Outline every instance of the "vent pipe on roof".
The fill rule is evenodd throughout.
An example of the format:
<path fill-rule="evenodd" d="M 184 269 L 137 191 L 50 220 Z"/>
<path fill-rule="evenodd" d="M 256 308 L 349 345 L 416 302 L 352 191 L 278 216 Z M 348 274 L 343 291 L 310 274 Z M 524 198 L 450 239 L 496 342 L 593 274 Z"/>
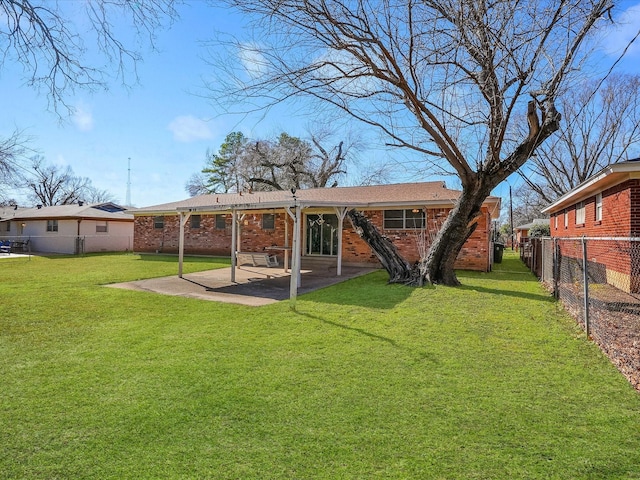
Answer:
<path fill-rule="evenodd" d="M 43 205 L 39 204 L 37 205 L 37 209 L 41 209 Z"/>
<path fill-rule="evenodd" d="M 79 201 L 78 204 L 81 208 L 84 204 L 84 203 L 83 201 Z"/>

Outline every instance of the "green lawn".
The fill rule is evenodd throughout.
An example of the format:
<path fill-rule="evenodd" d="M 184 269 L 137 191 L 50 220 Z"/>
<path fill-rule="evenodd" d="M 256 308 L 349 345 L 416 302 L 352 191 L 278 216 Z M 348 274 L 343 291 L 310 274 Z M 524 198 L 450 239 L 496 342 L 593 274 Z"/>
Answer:
<path fill-rule="evenodd" d="M 225 478 L 232 479 L 389 479 L 640 478 L 640 397 L 509 251 L 503 263 L 491 274 L 460 272 L 461 288 L 412 288 L 386 284 L 386 274 L 378 272 L 298 298 L 296 312 L 286 302 L 255 308 L 101 287 L 106 283 L 177 273 L 175 256 L 104 255 L 0 260 L 0 479 Z M 223 266 L 213 258 L 186 259 L 185 272 Z"/>

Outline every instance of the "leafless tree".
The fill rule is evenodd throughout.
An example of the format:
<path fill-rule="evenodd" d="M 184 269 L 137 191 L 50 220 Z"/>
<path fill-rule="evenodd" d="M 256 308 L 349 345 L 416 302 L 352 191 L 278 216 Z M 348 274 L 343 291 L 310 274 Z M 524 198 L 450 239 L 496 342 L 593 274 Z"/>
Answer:
<path fill-rule="evenodd" d="M 207 184 L 207 177 L 202 173 L 193 173 L 189 178 L 185 185 L 185 189 L 190 196 L 192 197 L 205 194 L 214 193 L 210 189 Z"/>
<path fill-rule="evenodd" d="M 78 89 L 105 89 L 113 76 L 128 85 L 137 82 L 136 66 L 142 57 L 140 47 L 144 44 L 154 47 L 156 31 L 178 18 L 176 6 L 181 0 L 150 0 L 140 1 L 118 0 L 90 0 L 82 2 L 62 2 L 46 0 L 0 0 L 0 75 L 8 64 L 20 64 L 24 84 L 46 93 L 50 108 L 61 115 L 74 111 L 66 96 Z M 8 180 L 24 162 L 24 149 L 29 139 L 19 131 L 7 136 L 0 136 L 0 182 Z M 93 60 L 91 54 L 97 50 L 103 55 L 97 60 Z M 126 35 L 115 23 L 127 24 Z"/>
<path fill-rule="evenodd" d="M 17 174 L 22 159 L 29 150 L 27 146 L 27 139 L 23 132 L 15 130 L 10 136 L 4 138 L 0 138 L 0 186 L 6 186 L 11 184 Z"/>
<path fill-rule="evenodd" d="M 112 201 L 113 197 L 109 192 L 95 188 L 89 178 L 76 176 L 70 166 L 64 167 L 47 164 L 42 156 L 36 156 L 31 159 L 32 163 L 30 171 L 22 174 L 17 186 L 27 191 L 28 198 L 35 204 L 46 206 L 74 204 L 80 201 L 90 203 Z"/>
<path fill-rule="evenodd" d="M 559 108 L 563 111 L 566 121 L 561 124 L 558 135 L 553 140 L 541 145 L 528 164 L 530 169 L 520 173 L 526 184 L 539 198 L 537 203 L 543 206 L 547 206 L 560 197 L 608 165 L 626 160 L 639 154 L 640 140 L 640 75 L 611 75 L 603 81 L 596 79 L 584 81 L 561 96 L 558 101 Z"/>
<path fill-rule="evenodd" d="M 463 192 L 430 249 L 424 270 L 426 282 L 457 285 L 454 262 L 463 245 L 476 227 L 483 203 L 494 187 L 519 169 L 544 141 L 559 128 L 561 117 L 555 103 L 566 79 L 584 57 L 584 47 L 596 25 L 612 8 L 611 0 L 493 0 L 403 0 L 223 0 L 251 20 L 258 35 L 255 41 L 231 39 L 226 43 L 244 62 L 235 62 L 213 57 L 212 62 L 219 69 L 226 67 L 227 80 L 209 84 L 211 95 L 229 107 L 239 100 L 250 100 L 261 109 L 300 95 L 318 100 L 320 105 L 333 107 L 383 132 L 391 145 L 410 149 L 436 165 L 445 165 L 459 177 Z M 528 119 L 529 130 L 522 136 L 512 136 L 513 125 Z"/>
<path fill-rule="evenodd" d="M 186 191 L 192 196 L 204 193 L 231 192 L 246 190 L 262 191 L 269 190 L 284 190 L 292 188 L 320 188 L 337 185 L 340 176 L 346 173 L 345 164 L 356 147 L 358 142 L 346 144 L 342 141 L 333 147 L 328 147 L 330 138 L 326 132 L 311 135 L 311 140 L 305 140 L 282 133 L 274 140 L 250 140 L 239 132 L 232 132 L 225 139 L 217 153 L 208 150 L 205 167 L 200 174 L 192 175 L 186 185 Z"/>
<path fill-rule="evenodd" d="M 130 33 L 134 33 L 138 39 L 153 47 L 157 30 L 177 18 L 176 0 L 150 0 L 140 1 L 118 0 L 93 0 L 82 2 L 54 2 L 46 0 L 1 0 L 0 5 L 0 71 L 8 62 L 21 64 L 25 82 L 36 89 L 45 91 L 54 112 L 61 106 L 70 107 L 65 99 L 68 92 L 80 88 L 87 89 L 106 88 L 111 71 L 126 84 L 130 84 L 129 75 L 133 75 L 132 81 L 136 81 L 136 65 L 142 59 L 140 50 L 128 45 L 115 23 L 115 19 L 128 25 Z M 103 56 L 97 63 L 92 63 L 88 52 L 97 48 Z M 105 68 L 104 57 L 107 64 L 116 68 Z M 131 44 L 141 46 L 134 39 Z"/>

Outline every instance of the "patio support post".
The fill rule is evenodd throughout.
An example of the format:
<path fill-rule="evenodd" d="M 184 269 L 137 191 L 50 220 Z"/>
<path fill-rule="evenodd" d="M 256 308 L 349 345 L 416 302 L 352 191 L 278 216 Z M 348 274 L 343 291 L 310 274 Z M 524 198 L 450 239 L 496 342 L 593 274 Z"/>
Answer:
<path fill-rule="evenodd" d="M 290 265 L 289 264 L 289 254 L 288 250 L 287 250 L 290 245 L 289 244 L 289 225 L 288 220 L 285 215 L 284 222 L 284 233 L 285 237 L 284 244 L 285 249 L 284 250 L 284 270 L 285 272 L 289 270 Z"/>
<path fill-rule="evenodd" d="M 190 212 L 185 215 L 182 211 L 179 214 L 179 256 L 178 277 L 181 278 L 183 277 L 183 271 L 184 249 L 184 239 L 185 225 L 191 215 Z"/>
<path fill-rule="evenodd" d="M 236 270 L 236 262 L 237 240 L 237 217 L 236 210 L 232 210 L 232 228 L 231 251 L 231 282 L 235 282 Z"/>
<path fill-rule="evenodd" d="M 291 207 L 286 207 L 287 214 L 293 219 L 293 238 L 291 254 L 290 292 L 290 301 L 291 307 L 295 309 L 295 305 L 297 296 L 297 292 L 300 281 L 300 252 L 301 248 L 300 233 L 301 210 L 299 205 L 295 204 L 294 207 L 295 211 L 291 212 Z"/>
<path fill-rule="evenodd" d="M 341 277 L 342 271 L 342 256 L 343 234 L 343 222 L 347 212 L 347 208 L 345 207 L 340 208 L 336 207 L 335 209 L 337 214 L 338 220 L 338 233 L 339 231 L 338 240 L 338 245 L 337 268 L 336 275 Z"/>

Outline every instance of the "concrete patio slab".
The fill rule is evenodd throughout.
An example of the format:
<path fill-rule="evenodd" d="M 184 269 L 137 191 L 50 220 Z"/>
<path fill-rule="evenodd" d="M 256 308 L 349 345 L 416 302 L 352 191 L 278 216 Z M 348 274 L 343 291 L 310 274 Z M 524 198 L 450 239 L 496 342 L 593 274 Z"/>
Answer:
<path fill-rule="evenodd" d="M 186 274 L 181 279 L 177 275 L 108 285 L 108 287 L 127 289 L 213 301 L 254 306 L 261 306 L 289 299 L 290 273 L 280 268 L 240 267 L 236 269 L 236 281 L 231 283 L 231 268 L 226 268 Z M 336 267 L 312 270 L 302 270 L 298 295 L 303 294 L 374 271 L 371 267 L 349 267 L 343 267 L 341 276 L 336 276 Z"/>

